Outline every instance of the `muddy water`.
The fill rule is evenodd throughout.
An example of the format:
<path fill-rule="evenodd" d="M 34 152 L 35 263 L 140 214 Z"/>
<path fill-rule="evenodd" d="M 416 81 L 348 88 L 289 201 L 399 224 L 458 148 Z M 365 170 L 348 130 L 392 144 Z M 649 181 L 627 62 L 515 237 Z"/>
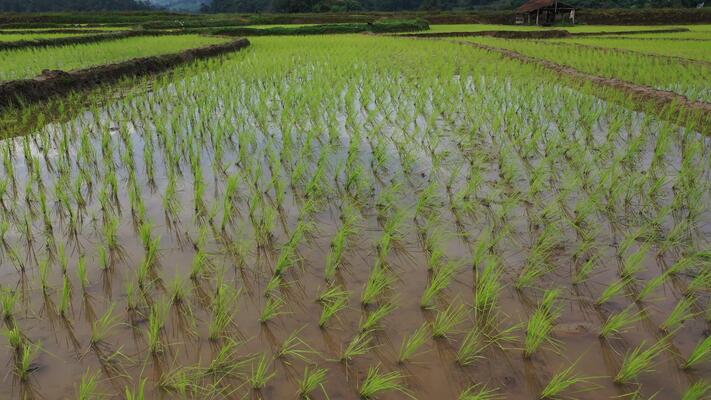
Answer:
<path fill-rule="evenodd" d="M 351 75 L 339 83 L 325 65 L 353 55 L 313 53 L 313 61 L 295 69 L 290 77 L 274 79 L 268 67 L 249 69 L 258 51 L 226 61 L 220 74 L 241 77 L 222 83 L 209 71 L 79 116 L 67 123 L 50 125 L 26 137 L 5 140 L 0 147 L 15 178 L 3 198 L 2 220 L 8 221 L 0 275 L 0 286 L 19 294 L 13 317 L 4 324 L 19 327 L 27 340 L 42 346 L 24 383 L 13 374 L 14 352 L 9 346 L 0 346 L 0 358 L 7 367 L 0 383 L 1 398 L 75 398 L 84 373 L 96 373 L 97 393 L 116 399 L 145 377 L 147 398 L 295 398 L 305 365 L 314 364 L 329 369 L 324 389 L 331 399 L 355 399 L 370 366 L 380 365 L 382 371 L 401 371 L 412 397 L 454 399 L 470 385 L 485 384 L 510 399 L 535 399 L 554 373 L 575 363 L 578 374 L 592 378 L 594 390 L 575 394 L 584 399 L 610 398 L 638 390 L 647 397 L 678 398 L 693 381 L 711 376 L 711 362 L 685 372 L 679 366 L 709 329 L 704 312 L 708 299 L 699 294 L 695 316 L 685 322 L 672 338 L 672 347 L 657 359 L 653 369 L 626 386 L 612 383 L 626 353 L 644 341 L 652 344 L 665 335 L 658 328 L 676 305 L 693 276 L 691 272 L 674 276 L 644 301 L 634 303 L 632 295 L 620 295 L 597 307 L 594 300 L 617 278 L 622 261 L 617 254 L 621 241 L 673 201 L 684 147 L 694 143 L 707 155 L 711 145 L 708 139 L 673 126 L 669 146 L 656 173 L 669 179 L 654 198 L 633 193 L 628 204 L 617 203 L 593 213 L 587 222 L 598 229 L 593 245 L 601 267 L 583 284 L 572 286 L 572 273 L 581 262 L 573 256 L 583 242 L 568 220 L 559 215 L 560 236 L 547 261 L 553 269 L 520 291 L 514 285 L 544 227 L 539 215 L 565 191 L 560 212 L 570 212 L 591 192 L 570 176 L 586 162 L 599 169 L 584 172 L 589 184 L 598 184 L 602 170 L 611 168 L 611 159 L 639 145 L 634 162 L 619 166 L 626 176 L 638 177 L 649 166 L 664 123 L 586 98 L 565 89 L 520 87 L 515 80 L 458 77 L 421 81 L 402 70 L 403 78 L 393 78 L 380 66 L 352 60 Z M 500 233 L 505 226 L 510 230 L 492 250 L 505 267 L 496 315 L 499 330 L 516 325 L 513 342 L 488 346 L 474 365 L 461 367 L 455 357 L 466 332 L 484 319 L 472 307 L 476 283 L 472 254 L 484 230 Z M 375 263 L 386 220 L 378 217 L 378 200 L 394 185 L 401 185 L 393 204 L 394 210 L 410 210 L 386 262 L 397 280 L 380 301 L 393 301 L 398 307 L 372 335 L 376 347 L 346 363 L 338 361 L 341 351 L 358 332 L 361 319 L 376 307 L 360 305 L 360 294 Z M 397 363 L 402 338 L 436 317 L 436 311 L 420 307 L 420 299 L 432 275 L 418 228 L 435 224 L 425 232 L 441 235 L 445 257 L 462 263 L 451 284 L 435 301 L 437 310 L 452 304 L 466 304 L 468 316 L 447 339 L 430 339 L 409 362 Z M 331 143 L 324 183 L 328 189 L 308 218 L 317 227 L 298 245 L 299 262 L 284 275 L 285 284 L 275 290 L 286 302 L 281 315 L 264 324 L 259 319 L 275 264 L 303 214 L 307 184 L 327 143 Z M 316 300 L 326 285 L 324 270 L 334 234 L 340 229 L 344 202 L 355 204 L 360 217 L 335 280 L 351 293 L 349 305 L 324 328 L 319 328 L 321 306 Z M 257 364 L 248 362 L 222 378 L 200 372 L 231 339 L 239 341 L 237 362 L 262 353 L 271 359 L 285 339 L 294 332 L 312 349 L 308 362 L 291 357 L 274 359 L 269 368 L 274 375 L 262 390 L 252 390 L 247 379 Z M 636 278 L 637 291 L 687 253 L 708 248 L 711 214 L 704 204 L 687 237 L 655 257 L 664 240 L 651 238 L 652 249 Z M 526 324 L 546 289 L 561 288 L 562 313 L 552 333 L 555 344 L 544 344 L 530 359 L 522 356 Z M 522 123 L 509 119 L 507 129 L 499 125 L 503 101 L 521 105 L 520 118 L 543 116 L 548 137 L 523 141 L 537 145 L 528 158 L 512 143 Z M 267 244 L 258 245 L 250 209 L 256 207 L 255 216 L 277 200 L 271 152 L 281 155 L 281 175 L 288 183 Z M 148 332 L 151 305 L 170 301 L 175 276 L 182 278 L 189 292 L 184 301 L 170 306 L 161 338 L 164 351 L 150 355 Z M 214 298 L 221 282 L 239 292 L 231 325 L 221 339 L 208 340 Z M 554 115 L 577 101 L 590 102 L 600 114 L 589 136 L 572 133 Z M 602 340 L 597 333 L 609 315 L 631 306 L 645 317 L 620 337 Z M 357 155 L 371 183 L 356 202 L 346 183 L 345 159 L 355 140 L 361 145 Z M 142 221 L 152 223 L 152 238 L 160 238 L 157 261 L 143 291 L 138 286 L 138 271 L 146 253 L 139 232 Z M 471 200 L 471 214 L 455 210 L 446 183 L 452 181 L 451 193 L 462 191 L 477 165 L 484 180 Z M 530 195 L 529 164 L 538 166 L 545 153 L 556 154 L 541 194 Z M 234 218 L 223 227 L 224 196 L 229 175 L 240 176 Z M 113 304 L 116 321 L 101 344 L 91 345 L 92 326 Z M 439 184 L 432 218 L 414 213 L 418 199 L 431 181 Z M 109 251 L 110 267 L 102 270 L 101 249 L 107 246 L 105 227 L 111 217 L 119 220 L 117 247 Z M 72 289 L 71 306 L 65 316 L 60 315 L 63 279 L 60 253 L 64 247 Z M 709 159 L 697 157 L 696 183 L 703 186 L 701 202 L 708 205 Z M 168 212 L 164 202 L 171 174 L 176 174 L 178 211 Z M 661 238 L 687 219 L 682 208 L 660 223 Z M 201 246 L 209 261 L 207 271 L 191 280 L 193 259 Z M 110 176 L 109 159 L 115 164 L 119 191 L 100 200 Z M 205 186 L 203 201 L 196 208 L 194 167 L 199 163 Z M 38 176 L 47 193 L 51 232 L 43 221 Z M 412 63 L 429 44 L 410 44 L 414 48 L 396 56 Z M 86 259 L 88 286 L 83 290 L 77 267 L 81 255 Z M 43 294 L 39 264 L 49 258 L 48 289 Z M 414 165 L 406 171 L 397 142 L 413 153 Z M 146 213 L 132 207 L 131 187 L 139 189 Z M 181 372 L 190 378 L 184 392 L 169 383 Z M 454 100 L 441 89 L 449 83 L 463 90 Z M 373 162 L 380 139 L 386 155 L 383 165 Z M 301 159 L 306 168 L 306 179 L 292 182 Z M 367 41 L 366 53 L 394 43 Z M 507 161 L 515 165 L 513 181 L 503 179 Z M 617 121 L 623 121 L 620 136 L 606 137 Z M 404 399 L 404 393 L 385 392 L 377 398 Z M 642 237 L 631 244 L 628 255 L 642 246 Z M 370 96 L 369 88 L 381 89 L 376 104 Z M 66 188 L 69 207 L 59 200 L 62 187 Z M 473 109 L 484 116 L 477 122 L 467 116 Z M 502 204 L 516 198 L 508 212 L 502 214 Z M 275 64 L 294 56 L 285 52 Z M 327 398 L 319 389 L 312 398 Z M 147 154 L 154 164 L 152 180 Z M 32 236 L 22 226 L 28 219 Z M 354 86 L 366 91 L 353 96 Z M 77 221 L 73 230 L 69 210 Z M 30 169 L 26 156 L 36 160 Z M 133 300 L 126 293 L 133 286 Z"/>

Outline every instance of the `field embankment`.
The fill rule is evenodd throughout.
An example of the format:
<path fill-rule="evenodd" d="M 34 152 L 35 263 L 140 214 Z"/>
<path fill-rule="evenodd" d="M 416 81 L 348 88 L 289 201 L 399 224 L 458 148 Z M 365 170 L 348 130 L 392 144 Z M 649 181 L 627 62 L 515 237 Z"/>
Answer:
<path fill-rule="evenodd" d="M 52 96 L 62 95 L 72 91 L 85 89 L 117 81 L 123 78 L 152 74 L 162 72 L 197 59 L 208 58 L 243 49 L 250 45 L 249 40 L 242 38 L 227 43 L 186 50 L 178 53 L 132 59 L 127 61 L 67 72 L 46 70 L 43 74 L 33 79 L 24 79 L 5 82 L 0 84 L 0 108 L 42 101 Z"/>

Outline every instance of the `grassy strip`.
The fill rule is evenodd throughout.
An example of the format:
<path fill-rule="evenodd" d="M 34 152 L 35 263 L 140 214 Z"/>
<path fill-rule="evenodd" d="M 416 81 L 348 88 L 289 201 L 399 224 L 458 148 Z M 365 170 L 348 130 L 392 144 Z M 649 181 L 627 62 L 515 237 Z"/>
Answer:
<path fill-rule="evenodd" d="M 202 58 L 207 58 L 249 47 L 250 43 L 247 39 L 239 39 L 232 42 L 187 50 L 177 53 L 150 57 L 138 58 L 119 63 L 106 65 L 70 72 L 53 72 L 49 75 L 33 79 L 16 80 L 0 84 L 0 108 L 11 106 L 19 106 L 30 103 L 43 101 L 51 96 L 64 95 L 71 92 L 117 81 L 125 77 L 146 75 L 164 71 L 173 68 L 178 65 Z"/>
<path fill-rule="evenodd" d="M 384 33 L 407 32 L 424 31 L 429 29 L 429 24 L 423 20 L 394 20 L 390 21 L 380 21 L 372 23 L 329 24 L 292 27 L 278 27 L 262 29 L 252 28 L 223 28 L 211 30 L 208 32 L 215 35 L 242 36 L 275 36 L 304 35 L 340 34 L 369 32 L 376 33 Z"/>

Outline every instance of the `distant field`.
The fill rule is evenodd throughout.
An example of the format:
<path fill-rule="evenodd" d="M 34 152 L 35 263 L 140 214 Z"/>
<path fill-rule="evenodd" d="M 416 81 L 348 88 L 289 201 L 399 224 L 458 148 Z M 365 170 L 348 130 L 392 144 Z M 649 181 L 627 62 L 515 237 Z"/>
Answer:
<path fill-rule="evenodd" d="M 625 26 L 595 25 L 559 26 L 551 27 L 541 27 L 525 25 L 508 25 L 486 24 L 430 24 L 430 32 L 471 32 L 495 30 L 512 31 L 521 31 L 558 30 L 566 30 L 573 33 L 580 32 L 621 32 L 643 30 L 655 30 L 685 27 L 685 26 Z"/>
<path fill-rule="evenodd" d="M 620 38 L 610 37 L 591 37 L 587 38 L 561 39 L 556 41 L 567 43 L 578 43 L 584 45 L 622 49 L 646 53 L 680 57 L 698 60 L 711 61 L 711 41 L 701 41 L 689 40 L 685 41 L 675 40 L 665 40 L 661 38 L 655 40 L 643 39 L 637 39 L 633 37 Z"/>
<path fill-rule="evenodd" d="M 58 33 L 54 34 L 50 33 L 38 33 L 36 34 L 0 34 L 0 42 L 8 42 L 19 41 L 32 40 L 51 39 L 68 37 L 85 35 L 85 33 Z"/>
<path fill-rule="evenodd" d="M 225 42 L 228 39 L 193 35 L 176 35 L 174 36 L 137 37 L 105 42 L 57 47 L 0 51 L 0 81 L 7 80 L 33 77 L 37 75 L 44 69 L 53 69 L 70 70 L 126 60 L 131 58 L 165 54 L 207 45 Z"/>
<path fill-rule="evenodd" d="M 466 40 L 485 45 L 513 50 L 529 56 L 543 59 L 570 66 L 584 72 L 611 78 L 619 78 L 627 81 L 660 89 L 673 91 L 696 100 L 711 101 L 711 69 L 705 66 L 684 64 L 653 56 L 648 56 L 641 54 L 617 53 L 580 46 L 572 46 L 558 43 L 554 41 L 532 40 L 511 40 L 486 37 L 473 37 Z M 588 43 L 604 43 L 605 39 L 592 41 L 585 39 L 579 39 Z M 628 46 L 633 49 L 639 48 Z"/>

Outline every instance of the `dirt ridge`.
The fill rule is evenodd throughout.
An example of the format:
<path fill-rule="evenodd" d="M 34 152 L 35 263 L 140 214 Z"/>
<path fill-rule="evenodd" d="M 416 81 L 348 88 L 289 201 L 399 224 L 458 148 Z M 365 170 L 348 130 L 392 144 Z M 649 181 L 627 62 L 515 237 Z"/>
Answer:
<path fill-rule="evenodd" d="M 126 61 L 67 72 L 46 70 L 39 76 L 32 79 L 26 79 L 16 80 L 0 83 L 0 108 L 25 105 L 29 103 L 40 102 L 54 96 L 65 95 L 70 92 L 94 87 L 113 82 L 126 77 L 147 75 L 165 71 L 197 59 L 208 58 L 243 49 L 250 45 L 249 39 L 241 38 L 231 42 L 186 50 L 178 53 L 132 59 Z"/>
<path fill-rule="evenodd" d="M 576 32 L 572 33 L 567 30 L 562 29 L 558 29 L 538 31 L 523 31 L 501 30 L 474 31 L 462 32 L 439 32 L 399 34 L 395 36 L 404 37 L 437 38 L 450 37 L 487 36 L 508 39 L 536 39 L 559 38 L 582 36 L 622 35 L 629 34 L 668 33 L 690 32 L 688 28 L 674 28 L 672 29 L 642 30 L 628 31 L 618 31 L 610 32 L 606 31 L 594 32 Z"/>
<path fill-rule="evenodd" d="M 534 64 L 550 70 L 558 74 L 570 77 L 583 82 L 588 82 L 603 87 L 613 88 L 619 90 L 641 104 L 651 104 L 661 111 L 667 111 L 669 106 L 675 105 L 680 108 L 679 112 L 675 113 L 674 117 L 687 118 L 701 117 L 703 121 L 699 129 L 707 134 L 711 133 L 711 103 L 700 101 L 693 101 L 682 95 L 674 92 L 656 89 L 648 86 L 640 85 L 614 78 L 609 78 L 583 72 L 572 67 L 559 64 L 554 62 L 525 55 L 515 51 L 476 43 L 457 40 L 452 40 L 451 42 L 501 54 L 505 57 L 526 63 Z"/>
<path fill-rule="evenodd" d="M 639 34 L 645 34 L 668 33 L 676 33 L 687 32 L 691 31 L 687 28 L 673 28 L 669 29 L 656 29 L 640 30 L 618 31 L 609 31 L 587 32 L 577 32 L 570 34 L 573 36 L 599 36 L 616 35 Z"/>
<path fill-rule="evenodd" d="M 491 31 L 456 32 L 436 32 L 422 33 L 396 34 L 392 36 L 401 37 L 437 38 L 448 37 L 458 37 L 481 36 L 486 36 L 509 39 L 537 39 L 570 37 L 571 35 L 568 31 L 564 30 L 530 31 L 518 31 L 495 30 Z"/>

